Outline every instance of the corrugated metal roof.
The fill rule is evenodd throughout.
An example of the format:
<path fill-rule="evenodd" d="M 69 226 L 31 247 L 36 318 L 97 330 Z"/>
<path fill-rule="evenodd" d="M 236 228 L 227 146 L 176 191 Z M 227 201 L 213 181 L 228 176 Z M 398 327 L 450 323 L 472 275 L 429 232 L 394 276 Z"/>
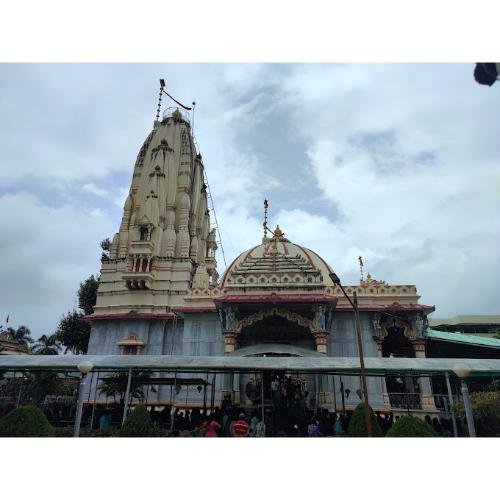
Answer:
<path fill-rule="evenodd" d="M 450 318 L 429 318 L 429 322 L 431 326 L 445 326 L 468 325 L 483 325 L 500 324 L 500 315 L 460 315 Z"/>
<path fill-rule="evenodd" d="M 130 369 L 146 369 L 161 372 L 183 372 L 188 373 L 205 372 L 251 372 L 266 370 L 332 374 L 332 373 L 356 375 L 360 373 L 360 366 L 358 357 L 298 357 L 293 356 L 281 357 L 208 356 L 132 355 L 86 355 L 82 356 L 66 355 L 8 355 L 0 357 L 0 370 L 16 371 L 27 370 L 41 370 L 76 371 L 80 361 L 91 361 L 95 370 L 110 371 L 122 371 Z M 464 359 L 442 358 L 390 358 L 366 357 L 365 362 L 367 375 L 401 374 L 442 375 L 446 372 L 452 372 L 454 365 L 466 363 L 471 367 L 471 376 L 500 376 L 500 359 Z"/>
<path fill-rule="evenodd" d="M 427 334 L 428 338 L 444 341 L 456 343 L 460 343 L 472 345 L 485 347 L 500 348 L 500 339 L 474 335 L 458 333 L 445 332 L 428 329 Z"/>

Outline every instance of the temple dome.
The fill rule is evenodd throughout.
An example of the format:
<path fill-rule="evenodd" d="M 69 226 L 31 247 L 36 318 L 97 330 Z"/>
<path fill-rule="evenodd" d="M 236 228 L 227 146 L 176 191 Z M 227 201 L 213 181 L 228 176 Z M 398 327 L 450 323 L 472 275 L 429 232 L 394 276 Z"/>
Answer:
<path fill-rule="evenodd" d="M 329 275 L 331 268 L 317 253 L 309 249 L 291 242 L 285 238 L 283 233 L 278 226 L 275 231 L 272 238 L 264 238 L 262 243 L 242 253 L 233 261 L 224 274 L 220 286 L 227 289 L 267 289 L 282 290 L 288 293 L 294 290 L 302 290 L 306 289 L 311 291 L 331 285 Z"/>

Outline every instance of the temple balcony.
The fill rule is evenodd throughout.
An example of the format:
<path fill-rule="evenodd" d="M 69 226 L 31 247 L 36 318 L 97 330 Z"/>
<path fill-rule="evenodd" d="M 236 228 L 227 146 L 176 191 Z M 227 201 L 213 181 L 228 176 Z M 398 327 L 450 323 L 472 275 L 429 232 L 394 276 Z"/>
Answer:
<path fill-rule="evenodd" d="M 151 289 L 153 284 L 154 278 L 153 274 L 149 272 L 130 272 L 122 274 L 122 278 L 126 283 L 127 288 L 131 290 L 140 290 Z"/>
<path fill-rule="evenodd" d="M 154 243 L 149 240 L 144 241 L 133 241 L 130 246 L 129 255 L 151 255 L 154 249 Z"/>

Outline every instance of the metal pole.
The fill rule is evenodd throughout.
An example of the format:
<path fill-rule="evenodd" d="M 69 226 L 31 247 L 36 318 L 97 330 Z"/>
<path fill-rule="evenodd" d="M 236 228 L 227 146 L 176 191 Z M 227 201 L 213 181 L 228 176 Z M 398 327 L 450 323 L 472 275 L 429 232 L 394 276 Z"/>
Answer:
<path fill-rule="evenodd" d="M 212 380 L 211 400 L 210 413 L 211 414 L 213 413 L 215 401 L 215 387 L 216 373 L 214 373 Z"/>
<path fill-rule="evenodd" d="M 79 438 L 81 421 L 83 405 L 83 394 L 87 375 L 82 373 L 81 380 L 79 386 L 77 402 L 77 411 L 75 421 L 73 437 Z"/>
<path fill-rule="evenodd" d="M 261 397 L 262 415 L 262 421 L 264 424 L 265 414 L 264 395 L 264 371 L 262 371 L 261 378 Z"/>
<path fill-rule="evenodd" d="M 175 371 L 174 374 L 174 386 L 173 384 L 174 390 L 174 398 L 172 403 L 172 398 L 171 401 L 172 404 L 171 409 L 171 426 L 170 430 L 172 431 L 174 427 L 175 413 L 175 406 L 177 394 L 177 389 L 176 391 L 177 383 L 177 371 Z"/>
<path fill-rule="evenodd" d="M 335 375 L 332 376 L 333 384 L 333 393 L 335 413 L 337 413 L 337 406 L 336 393 L 335 376 Z"/>
<path fill-rule="evenodd" d="M 362 343 L 361 330 L 358 307 L 357 296 L 356 292 L 353 292 L 354 301 L 353 302 L 354 309 L 356 322 L 356 329 L 358 344 L 360 363 L 361 376 L 363 388 L 365 408 L 365 421 L 367 429 L 367 433 L 368 437 L 372 437 L 371 416 L 369 410 L 368 389 L 367 391 L 366 376 L 364 362 L 363 350 Z"/>
<path fill-rule="evenodd" d="M 124 408 L 123 412 L 122 425 L 124 424 L 127 414 L 128 410 L 128 404 L 130 396 L 131 383 L 132 375 L 132 368 L 129 368 L 128 372 L 128 376 L 127 385 L 124 403 Z"/>
<path fill-rule="evenodd" d="M 16 408 L 19 407 L 21 400 L 22 391 L 24 382 L 25 376 L 24 372 L 21 372 L 22 374 L 21 384 L 20 385 L 19 392 L 16 405 Z"/>
<path fill-rule="evenodd" d="M 343 415 L 345 416 L 346 411 L 345 408 L 345 400 L 344 391 L 344 387 L 343 382 L 341 377 L 340 380 L 340 386 L 342 402 L 342 407 Z"/>
<path fill-rule="evenodd" d="M 445 377 L 447 388 L 448 393 L 449 405 L 451 413 L 453 427 L 454 437 L 458 437 L 458 432 L 455 414 L 453 408 L 453 398 L 449 377 L 449 373 L 445 371 Z"/>
<path fill-rule="evenodd" d="M 95 410 L 97 394 L 99 379 L 100 374 L 100 370 L 98 370 L 96 380 L 96 384 L 95 388 L 93 404 L 92 409 L 91 419 L 90 426 L 91 430 L 93 427 L 93 423 Z M 90 391 L 89 389 L 89 393 L 90 395 Z"/>
<path fill-rule="evenodd" d="M 204 386 L 203 405 L 203 409 L 206 414 L 207 405 L 207 401 L 206 399 L 207 393 L 208 374 L 208 372 L 207 371 L 206 377 L 204 381 Z"/>
<path fill-rule="evenodd" d="M 90 386 L 88 395 L 87 404 L 90 402 L 90 398 L 92 385 L 93 383 L 94 374 L 92 371 L 91 375 Z"/>
<path fill-rule="evenodd" d="M 468 389 L 466 382 L 462 378 L 461 385 L 461 390 L 464 402 L 464 405 L 469 433 L 469 437 L 476 437 L 476 434 L 474 422 L 472 410 Z"/>

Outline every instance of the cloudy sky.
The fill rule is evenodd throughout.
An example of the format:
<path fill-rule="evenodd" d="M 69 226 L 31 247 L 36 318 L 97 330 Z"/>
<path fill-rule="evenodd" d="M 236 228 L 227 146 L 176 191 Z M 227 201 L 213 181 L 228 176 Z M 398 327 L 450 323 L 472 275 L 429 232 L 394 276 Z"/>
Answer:
<path fill-rule="evenodd" d="M 117 231 L 136 156 L 154 121 L 159 77 L 165 77 L 168 91 L 186 104 L 196 100 L 195 133 L 205 163 L 214 200 L 227 262 L 261 239 L 262 203 L 265 196 L 270 200 L 270 223 L 279 223 L 289 239 L 320 252 L 347 284 L 359 280 L 358 254 L 373 276 L 393 284 L 416 284 L 422 303 L 436 306 L 435 317 L 463 314 L 500 314 L 500 234 L 500 88 L 479 86 L 472 77 L 472 64 L 304 64 L 238 64 L 141 65 L 95 64 L 4 64 L 0 66 L 0 235 L 0 325 L 9 313 L 12 326 L 27 325 L 36 337 L 53 332 L 61 315 L 75 306 L 78 283 L 99 270 L 99 241 Z M 219 251 L 219 272 L 225 268 Z"/>

